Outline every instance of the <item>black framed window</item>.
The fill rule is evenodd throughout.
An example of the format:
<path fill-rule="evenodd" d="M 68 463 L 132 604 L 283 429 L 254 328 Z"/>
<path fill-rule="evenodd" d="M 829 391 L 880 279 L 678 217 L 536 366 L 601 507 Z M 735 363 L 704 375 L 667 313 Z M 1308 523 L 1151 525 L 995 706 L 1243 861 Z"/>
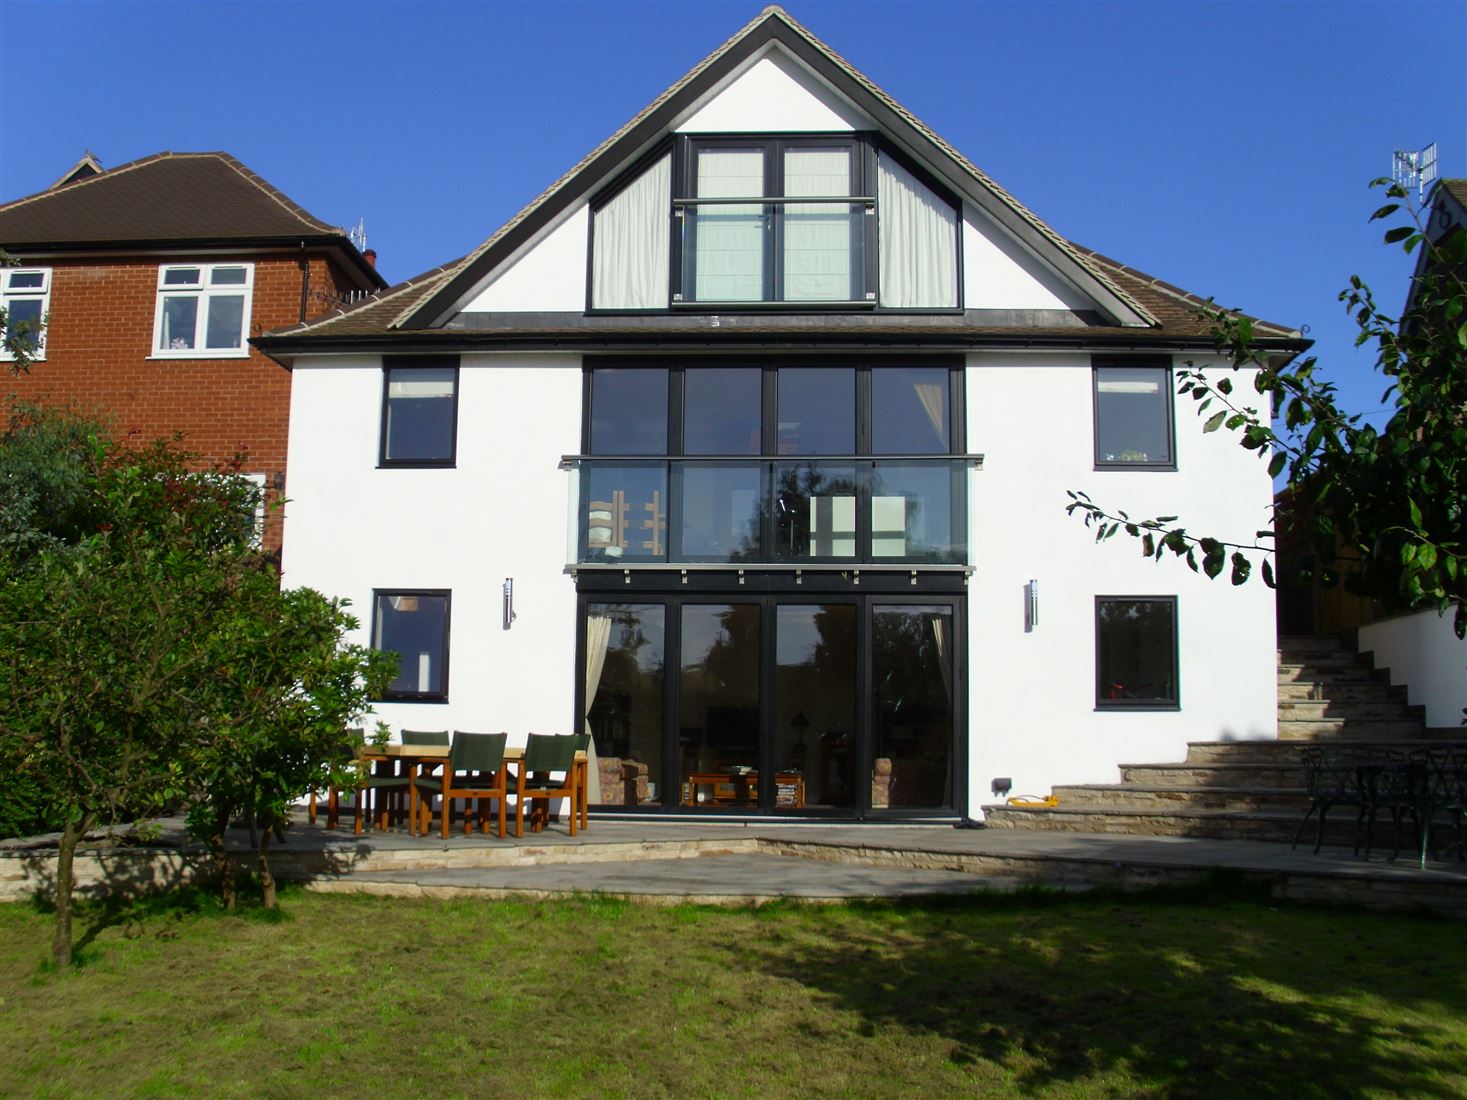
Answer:
<path fill-rule="evenodd" d="M 674 185 L 674 211 L 680 230 L 675 239 L 673 303 L 799 303 L 876 305 L 874 219 L 866 215 L 874 206 L 874 149 L 867 136 L 739 137 L 692 137 L 679 147 L 680 170 Z"/>
<path fill-rule="evenodd" d="M 435 357 L 410 358 L 389 357 L 385 360 L 379 466 L 430 467 L 451 467 L 455 465 L 459 378 L 458 359 Z"/>
<path fill-rule="evenodd" d="M 1096 601 L 1096 709 L 1175 709 L 1179 707 L 1177 598 L 1173 596 L 1097 596 Z"/>
<path fill-rule="evenodd" d="M 451 592 L 447 590 L 375 589 L 371 646 L 378 651 L 397 653 L 399 673 L 383 696 L 383 700 L 438 702 L 447 702 L 449 654 Z"/>
<path fill-rule="evenodd" d="M 1135 468 L 1176 469 L 1173 423 L 1173 395 L 1170 358 L 1166 357 L 1139 357 L 1122 359 L 1098 358 L 1093 363 L 1095 462 L 1097 468 Z"/>

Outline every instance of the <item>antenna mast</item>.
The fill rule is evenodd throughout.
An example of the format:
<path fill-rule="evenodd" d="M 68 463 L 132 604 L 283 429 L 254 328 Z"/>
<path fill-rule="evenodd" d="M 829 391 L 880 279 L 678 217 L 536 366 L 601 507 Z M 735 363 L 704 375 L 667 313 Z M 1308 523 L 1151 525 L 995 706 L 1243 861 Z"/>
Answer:
<path fill-rule="evenodd" d="M 1419 151 L 1411 151 L 1398 148 L 1392 154 L 1392 178 L 1403 187 L 1417 189 L 1419 202 L 1424 200 L 1424 196 L 1438 176 L 1437 161 L 1437 143 L 1433 142 Z"/>

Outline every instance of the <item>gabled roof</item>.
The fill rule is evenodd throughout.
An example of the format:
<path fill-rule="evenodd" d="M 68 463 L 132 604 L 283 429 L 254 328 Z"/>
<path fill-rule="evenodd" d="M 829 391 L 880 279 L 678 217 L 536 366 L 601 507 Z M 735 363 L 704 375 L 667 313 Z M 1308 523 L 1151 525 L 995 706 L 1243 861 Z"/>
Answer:
<path fill-rule="evenodd" d="M 55 189 L 75 181 L 99 174 L 104 171 L 102 164 L 91 151 L 87 150 L 81 158 L 61 177 L 51 185 L 51 190 Z"/>
<path fill-rule="evenodd" d="M 591 193 L 674 126 L 688 107 L 716 89 L 720 81 L 776 43 L 839 91 L 876 122 L 884 134 L 936 171 L 1124 324 L 1147 325 L 1155 322 L 1143 308 L 1070 246 L 1068 242 L 858 70 L 780 8 L 772 5 L 699 63 L 463 259 L 435 291 L 398 322 L 404 328 L 430 327 L 443 323 L 499 264 L 564 209 Z"/>
<path fill-rule="evenodd" d="M 938 318 L 826 314 L 794 320 L 773 314 L 719 318 L 720 343 L 735 334 L 785 339 L 791 335 L 866 338 L 882 334 L 973 342 L 992 337 L 1120 342 L 1152 336 L 1195 346 L 1211 337 L 1198 311 L 1204 299 L 1064 239 L 897 102 L 778 7 L 769 7 L 591 152 L 469 254 L 362 302 L 310 323 L 285 328 L 258 339 L 260 347 L 281 358 L 310 347 L 344 346 L 352 342 L 416 348 L 514 340 L 526 344 L 557 339 L 563 343 L 633 341 L 653 333 L 667 339 L 702 337 L 710 319 L 697 315 L 639 318 L 574 315 L 575 325 L 546 314 L 507 314 L 489 327 L 472 331 L 451 323 L 465 302 L 494 271 L 567 210 L 592 195 L 681 122 L 687 111 L 775 43 L 834 87 L 880 127 L 883 135 L 934 171 L 1104 309 L 1107 315 L 1059 324 L 1051 334 L 1030 320 L 1020 325 L 982 310 Z M 1308 345 L 1293 328 L 1255 320 L 1255 332 L 1262 339 L 1297 348 Z"/>
<path fill-rule="evenodd" d="M 380 287 L 386 283 L 362 257 L 342 229 L 319 220 L 226 152 L 181 153 L 163 152 L 78 179 L 0 206 L 0 245 L 12 251 L 223 244 L 236 241 L 260 242 L 309 240 L 338 246 L 369 285 Z"/>

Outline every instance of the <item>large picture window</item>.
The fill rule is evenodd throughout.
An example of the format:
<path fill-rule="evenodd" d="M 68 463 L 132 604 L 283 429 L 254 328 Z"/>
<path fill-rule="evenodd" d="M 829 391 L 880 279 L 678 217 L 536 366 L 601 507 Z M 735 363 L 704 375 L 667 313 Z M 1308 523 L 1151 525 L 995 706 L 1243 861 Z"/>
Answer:
<path fill-rule="evenodd" d="M 447 702 L 450 592 L 446 590 L 374 590 L 372 649 L 397 653 L 399 672 L 383 696 L 384 700 Z"/>
<path fill-rule="evenodd" d="M 389 357 L 385 364 L 380 456 L 379 465 L 424 467 L 454 466 L 456 458 L 458 371 L 457 361 L 436 357 L 412 360 Z"/>
<path fill-rule="evenodd" d="M 1175 469 L 1170 359 L 1148 357 L 1134 360 L 1097 360 L 1093 368 L 1095 443 L 1095 464 L 1099 467 Z"/>
<path fill-rule="evenodd" d="M 254 268 L 252 264 L 222 264 L 164 265 L 159 270 L 158 299 L 155 323 L 154 355 L 160 357 L 198 358 L 248 355 L 247 341 Z"/>
<path fill-rule="evenodd" d="M 1096 704 L 1098 709 L 1174 709 L 1179 706 L 1177 601 L 1175 597 L 1144 597 L 1106 596 L 1096 597 Z"/>
<path fill-rule="evenodd" d="M 592 564 L 843 562 L 961 564 L 966 556 L 966 459 L 961 456 L 962 369 L 945 363 L 869 366 L 799 360 L 790 363 L 691 365 L 682 367 L 592 366 L 586 374 L 585 456 L 579 461 L 581 524 L 577 561 Z"/>
<path fill-rule="evenodd" d="M 0 308 L 6 313 L 5 332 L 9 338 L 0 347 L 0 359 L 9 360 L 14 358 L 8 347 L 12 342 L 34 359 L 45 359 L 45 326 L 49 308 L 51 270 L 46 268 L 19 268 L 15 269 L 0 269 Z"/>

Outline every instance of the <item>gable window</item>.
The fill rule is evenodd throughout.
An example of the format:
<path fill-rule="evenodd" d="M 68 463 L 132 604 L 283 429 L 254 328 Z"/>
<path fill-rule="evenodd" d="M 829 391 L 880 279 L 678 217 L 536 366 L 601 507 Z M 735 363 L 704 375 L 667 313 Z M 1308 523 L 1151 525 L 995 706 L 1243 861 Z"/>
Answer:
<path fill-rule="evenodd" d="M 1155 597 L 1101 596 L 1096 598 L 1096 705 L 1098 709 L 1176 709 L 1179 705 L 1178 681 L 1177 604 L 1175 596 Z"/>
<path fill-rule="evenodd" d="M 386 357 L 384 364 L 384 380 L 379 467 L 453 467 L 456 461 L 457 398 L 459 372 L 457 359 L 441 357 Z"/>
<path fill-rule="evenodd" d="M 0 306 L 6 313 L 6 333 L 33 358 L 45 359 L 45 325 L 49 309 L 49 297 L 51 270 L 44 268 L 19 268 L 15 269 L 0 269 Z M 0 358 L 8 360 L 15 358 L 8 348 L 0 348 Z"/>
<path fill-rule="evenodd" d="M 158 357 L 198 358 L 248 355 L 247 341 L 253 278 L 253 264 L 221 264 L 164 265 L 159 270 L 158 300 L 155 324 L 154 355 Z"/>
<path fill-rule="evenodd" d="M 1175 469 L 1173 410 L 1170 361 L 1167 357 L 1142 357 L 1116 360 L 1097 360 L 1093 366 L 1095 461 L 1096 467 Z"/>
<path fill-rule="evenodd" d="M 399 673 L 381 698 L 385 700 L 447 702 L 450 592 L 446 590 L 374 590 L 372 649 L 397 653 Z"/>

